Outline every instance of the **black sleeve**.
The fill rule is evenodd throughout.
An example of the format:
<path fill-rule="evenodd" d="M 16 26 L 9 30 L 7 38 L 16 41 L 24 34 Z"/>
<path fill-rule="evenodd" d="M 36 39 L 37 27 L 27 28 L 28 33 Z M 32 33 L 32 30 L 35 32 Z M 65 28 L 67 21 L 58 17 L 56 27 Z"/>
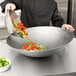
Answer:
<path fill-rule="evenodd" d="M 64 21 L 59 11 L 58 10 L 57 3 L 55 1 L 55 9 L 53 13 L 52 19 L 52 23 L 54 26 L 61 27 L 64 23 Z"/>
<path fill-rule="evenodd" d="M 5 8 L 6 4 L 10 3 L 14 3 L 16 5 L 16 9 L 21 9 L 22 7 L 22 2 L 24 1 L 20 0 L 6 0 L 0 4 L 2 8 L 2 12 L 6 11 L 5 10 Z"/>

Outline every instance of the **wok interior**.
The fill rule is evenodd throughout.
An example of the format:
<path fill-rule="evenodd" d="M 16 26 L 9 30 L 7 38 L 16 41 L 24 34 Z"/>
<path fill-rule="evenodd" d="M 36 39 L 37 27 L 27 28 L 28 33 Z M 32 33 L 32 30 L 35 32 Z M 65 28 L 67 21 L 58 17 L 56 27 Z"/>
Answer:
<path fill-rule="evenodd" d="M 70 42 L 73 38 L 73 37 L 72 33 L 66 30 L 60 28 L 54 27 L 49 27 L 45 26 L 47 27 L 43 26 L 45 27 L 36 27 L 28 28 L 28 37 L 32 40 L 30 41 L 37 42 L 39 44 L 44 45 L 44 46 L 48 48 L 46 49 L 51 49 L 49 50 L 59 48 L 64 45 Z M 12 35 L 10 35 L 7 40 L 8 45 L 9 45 L 14 48 L 19 49 L 21 49 L 23 45 L 23 44 L 27 43 L 26 40 L 16 36 Z"/>

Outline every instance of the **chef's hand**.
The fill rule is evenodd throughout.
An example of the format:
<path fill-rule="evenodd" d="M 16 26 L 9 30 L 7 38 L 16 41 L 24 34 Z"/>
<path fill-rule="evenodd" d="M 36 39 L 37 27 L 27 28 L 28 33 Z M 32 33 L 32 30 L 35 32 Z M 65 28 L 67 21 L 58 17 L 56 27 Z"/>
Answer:
<path fill-rule="evenodd" d="M 63 23 L 62 28 L 69 30 L 71 32 L 75 31 L 75 30 L 72 25 L 64 24 Z"/>
<path fill-rule="evenodd" d="M 12 3 L 8 3 L 5 7 L 5 14 L 7 14 L 10 10 L 13 11 L 16 9 L 16 5 Z"/>

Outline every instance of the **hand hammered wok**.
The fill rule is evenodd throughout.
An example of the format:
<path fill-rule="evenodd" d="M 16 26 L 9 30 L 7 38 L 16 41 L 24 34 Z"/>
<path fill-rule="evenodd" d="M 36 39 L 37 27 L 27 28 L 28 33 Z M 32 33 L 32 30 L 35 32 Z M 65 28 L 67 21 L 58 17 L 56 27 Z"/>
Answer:
<path fill-rule="evenodd" d="M 47 47 L 47 49 L 42 51 L 25 51 L 27 50 L 23 51 L 19 49 L 22 49 L 23 44 L 27 43 L 26 42 L 26 40 L 19 37 L 18 36 L 10 35 L 7 40 L 7 44 L 11 47 L 13 48 L 11 49 L 13 49 L 19 53 L 25 55 L 25 56 L 34 57 L 44 57 L 52 55 L 54 53 L 58 52 L 63 48 L 67 45 L 65 44 L 67 44 L 73 39 L 73 35 L 70 31 L 60 28 L 56 27 L 43 26 L 39 27 L 34 27 L 26 29 L 28 30 L 28 36 L 31 40 L 32 41 L 37 42 L 39 44 L 43 45 Z"/>

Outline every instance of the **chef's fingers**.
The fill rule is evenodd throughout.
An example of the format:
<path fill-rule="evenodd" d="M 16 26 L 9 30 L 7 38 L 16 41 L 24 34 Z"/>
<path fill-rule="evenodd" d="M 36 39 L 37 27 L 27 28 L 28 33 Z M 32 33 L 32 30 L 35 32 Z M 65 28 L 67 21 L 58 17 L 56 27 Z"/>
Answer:
<path fill-rule="evenodd" d="M 75 29 L 69 26 L 65 26 L 67 27 L 64 29 L 70 30 L 68 31 L 73 32 Z"/>
<path fill-rule="evenodd" d="M 75 29 L 70 25 L 67 26 L 71 29 Z"/>
<path fill-rule="evenodd" d="M 5 14 L 7 14 L 8 13 L 10 9 L 10 5 L 7 4 L 5 8 Z"/>
<path fill-rule="evenodd" d="M 72 32 L 76 30 L 73 28 L 68 29 Z"/>
<path fill-rule="evenodd" d="M 15 4 L 11 3 L 8 3 L 5 8 L 5 14 L 7 14 L 10 10 L 13 11 L 17 8 L 16 7 Z"/>
<path fill-rule="evenodd" d="M 69 30 L 69 26 L 68 28 L 66 24 L 65 24 L 61 27 L 68 30 Z"/>
<path fill-rule="evenodd" d="M 75 31 L 75 29 L 70 29 L 71 32 Z"/>
<path fill-rule="evenodd" d="M 11 11 L 13 11 L 17 8 L 16 7 L 14 4 L 10 7 Z"/>
<path fill-rule="evenodd" d="M 72 32 L 75 30 L 72 26 L 67 24 L 63 24 L 62 27 L 63 28 L 68 30 Z"/>
<path fill-rule="evenodd" d="M 76 30 L 70 25 L 66 26 L 69 27 L 69 31 L 73 32 L 74 31 Z"/>
<path fill-rule="evenodd" d="M 65 29 L 69 30 L 70 28 L 67 26 L 65 26 Z"/>

